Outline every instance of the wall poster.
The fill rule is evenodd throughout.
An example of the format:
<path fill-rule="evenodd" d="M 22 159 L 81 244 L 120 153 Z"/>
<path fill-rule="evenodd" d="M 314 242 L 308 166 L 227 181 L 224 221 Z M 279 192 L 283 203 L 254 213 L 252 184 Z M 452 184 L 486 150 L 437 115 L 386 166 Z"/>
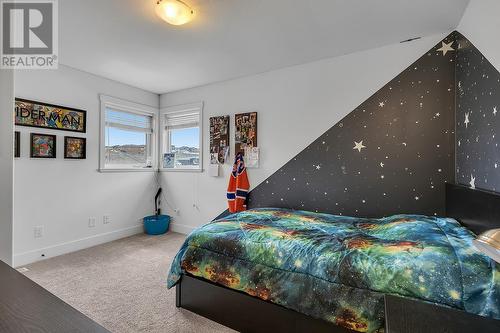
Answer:
<path fill-rule="evenodd" d="M 224 164 L 225 161 L 229 152 L 229 116 L 219 116 L 215 117 L 210 117 L 210 164 Z"/>
<path fill-rule="evenodd" d="M 86 131 L 86 111 L 60 106 L 22 99 L 16 98 L 14 114 L 15 118 L 15 125 L 20 126 L 25 126 L 61 130 L 85 133 Z"/>
<path fill-rule="evenodd" d="M 245 149 L 257 147 L 257 112 L 250 113 L 235 114 L 235 155 L 239 153 L 245 154 Z"/>
<path fill-rule="evenodd" d="M 86 159 L 86 138 L 72 137 L 64 136 L 64 159 Z"/>
<path fill-rule="evenodd" d="M 31 133 L 31 141 L 30 158 L 56 158 L 57 147 L 56 149 L 57 137 L 54 135 Z"/>

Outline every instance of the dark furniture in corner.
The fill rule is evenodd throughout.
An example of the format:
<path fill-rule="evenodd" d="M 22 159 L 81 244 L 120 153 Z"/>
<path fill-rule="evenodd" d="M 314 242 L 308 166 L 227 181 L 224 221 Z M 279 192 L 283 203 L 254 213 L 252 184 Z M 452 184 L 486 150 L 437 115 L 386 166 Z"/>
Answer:
<path fill-rule="evenodd" d="M 0 260 L 0 332 L 6 332 L 13 333 L 20 332 L 59 333 L 108 333 L 110 332 L 49 292 L 12 268 Z"/>
<path fill-rule="evenodd" d="M 176 286 L 176 305 L 201 315 L 229 327 L 242 332 L 315 332 L 347 333 L 352 331 L 325 321 L 313 318 L 289 309 L 213 283 L 203 279 L 188 275 L 183 275 L 181 280 Z M 468 332 L 495 333 L 500 332 L 500 320 L 495 320 L 433 304 L 416 300 L 385 295 L 385 309 L 386 333 L 456 333 Z M 470 189 L 460 185 L 446 184 L 446 215 L 456 219 L 462 224 L 476 233 L 495 228 L 500 228 L 500 195 L 494 193 Z"/>

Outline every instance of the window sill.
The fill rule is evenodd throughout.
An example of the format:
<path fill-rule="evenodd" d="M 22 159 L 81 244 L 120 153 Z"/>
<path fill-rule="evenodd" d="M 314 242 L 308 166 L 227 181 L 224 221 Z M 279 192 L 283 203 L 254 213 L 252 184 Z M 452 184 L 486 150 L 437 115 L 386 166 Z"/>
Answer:
<path fill-rule="evenodd" d="M 201 173 L 205 170 L 201 169 L 172 169 L 160 168 L 159 171 L 162 172 L 177 172 L 194 173 Z"/>
<path fill-rule="evenodd" d="M 115 173 L 134 172 L 157 172 L 158 170 L 154 168 L 136 168 L 138 169 L 130 168 L 132 169 L 126 168 L 122 168 L 124 169 L 118 168 L 114 168 L 116 169 L 110 168 L 106 168 L 108 169 L 99 169 L 97 170 L 101 173 Z"/>

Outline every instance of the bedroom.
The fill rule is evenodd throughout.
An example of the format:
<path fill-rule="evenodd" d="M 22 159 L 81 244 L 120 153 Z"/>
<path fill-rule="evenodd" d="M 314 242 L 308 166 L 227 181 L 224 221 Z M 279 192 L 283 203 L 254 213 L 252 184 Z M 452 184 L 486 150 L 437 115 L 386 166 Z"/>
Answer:
<path fill-rule="evenodd" d="M 22 331 L 34 323 L 47 331 L 87 330 L 119 332 L 321 331 L 499 331 L 500 285 L 496 248 L 500 181 L 497 110 L 500 106 L 500 48 L 496 42 L 500 29 L 496 18 L 500 5 L 491 0 L 386 1 L 199 1 L 110 0 L 102 1 L 47 1 L 51 10 L 36 6 L 34 12 L 53 16 L 51 36 L 21 23 L 23 8 L 2 0 L 4 38 L 33 35 L 50 47 L 58 67 L 27 68 L 19 61 L 16 68 L 1 68 L 1 187 L 0 259 L 18 271 L 3 267 L 0 331 Z M 145 234 L 143 218 L 159 212 L 171 218 L 168 233 L 155 236 Z M 2 58 L 28 60 L 24 50 L 9 53 L 3 45 Z M 80 320 L 64 315 L 56 328 L 51 312 L 61 313 L 60 306 Z M 164 16 L 167 3 L 177 10 L 176 21 Z M 23 297 L 14 284 L 19 283 L 34 289 Z M 40 314 L 34 295 L 50 304 Z M 229 216 L 228 207 L 246 211 Z M 20 24 L 21 30 L 6 31 Z"/>

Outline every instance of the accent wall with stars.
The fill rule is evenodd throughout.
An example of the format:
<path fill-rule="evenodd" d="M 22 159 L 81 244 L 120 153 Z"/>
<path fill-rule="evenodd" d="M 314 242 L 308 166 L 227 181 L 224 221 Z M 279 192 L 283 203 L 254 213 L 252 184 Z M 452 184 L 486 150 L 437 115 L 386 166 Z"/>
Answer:
<path fill-rule="evenodd" d="M 456 122 L 457 140 L 456 153 L 457 157 L 456 166 L 457 182 L 470 187 L 493 191 L 500 191 L 500 113 L 500 74 L 497 70 L 481 53 L 476 47 L 462 35 L 457 36 L 457 58 L 456 73 L 457 89 Z"/>
<path fill-rule="evenodd" d="M 437 214 L 444 215 L 444 183 L 454 181 L 454 139 L 455 87 L 455 45 L 456 33 L 452 33 L 306 148 L 251 192 L 248 207 L 281 207 L 344 215 L 378 217 L 401 213 Z"/>
<path fill-rule="evenodd" d="M 500 141 L 496 133 L 500 120 L 496 118 L 500 106 L 500 74 L 464 36 L 455 31 L 445 38 L 400 74 L 249 193 L 248 208 L 269 207 L 288 208 L 354 216 L 378 217 L 401 213 L 412 214 L 445 215 L 445 182 L 457 182 L 473 188 L 477 187 L 494 191 L 500 188 Z"/>

